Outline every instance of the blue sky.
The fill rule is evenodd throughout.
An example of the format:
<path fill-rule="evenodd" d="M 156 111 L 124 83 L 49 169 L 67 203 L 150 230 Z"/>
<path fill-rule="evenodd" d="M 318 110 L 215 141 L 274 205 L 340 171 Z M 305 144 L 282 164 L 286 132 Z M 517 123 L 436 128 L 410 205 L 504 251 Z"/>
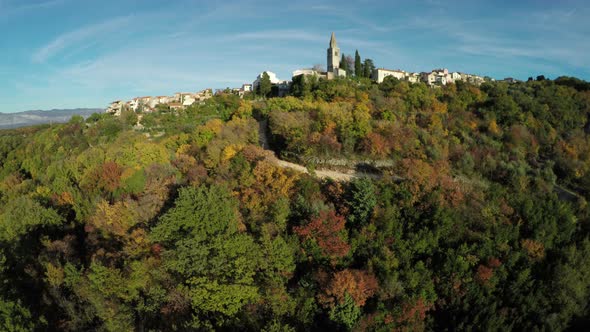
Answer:
<path fill-rule="evenodd" d="M 416 71 L 424 71 L 440 67 L 499 78 L 510 76 L 522 79 L 540 74 L 553 78 L 564 74 L 590 80 L 590 5 L 586 0 L 570 1 L 564 0 L 482 1 L 478 0 L 356 1 L 339 0 L 253 1 L 57 0 L 0 0 L 0 113 L 37 109 L 92 107 L 106 107 L 110 101 L 145 95 L 169 95 L 175 92 L 239 86 L 252 80 L 263 70 L 275 71 L 281 79 L 289 79 L 293 70 L 325 63 L 330 32 L 335 32 L 342 53 L 353 54 L 357 48 L 362 57 L 372 58 L 378 67 Z"/>

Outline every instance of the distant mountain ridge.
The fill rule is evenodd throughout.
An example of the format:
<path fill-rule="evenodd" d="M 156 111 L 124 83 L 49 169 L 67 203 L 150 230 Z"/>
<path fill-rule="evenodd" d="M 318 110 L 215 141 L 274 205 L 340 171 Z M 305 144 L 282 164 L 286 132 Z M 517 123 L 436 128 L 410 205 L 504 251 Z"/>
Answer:
<path fill-rule="evenodd" d="M 100 113 L 104 112 L 104 109 L 94 108 L 78 108 L 76 109 L 64 109 L 42 110 L 34 110 L 12 113 L 0 113 L 0 129 L 5 129 L 22 127 L 40 124 L 53 123 L 63 123 L 69 121 L 73 115 L 79 115 L 85 118 L 94 113 Z"/>

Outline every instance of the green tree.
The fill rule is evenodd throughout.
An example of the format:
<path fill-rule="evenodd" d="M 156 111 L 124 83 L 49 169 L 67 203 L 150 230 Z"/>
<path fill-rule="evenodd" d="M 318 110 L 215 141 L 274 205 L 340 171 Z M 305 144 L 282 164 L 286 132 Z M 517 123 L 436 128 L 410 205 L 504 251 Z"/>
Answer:
<path fill-rule="evenodd" d="M 17 332 L 34 331 L 34 326 L 30 312 L 19 304 L 11 301 L 6 301 L 0 298 L 0 328 L 4 331 Z"/>
<path fill-rule="evenodd" d="M 377 203 L 377 198 L 373 184 L 371 180 L 363 178 L 353 180 L 350 184 L 350 188 L 349 197 L 347 201 L 350 213 L 348 218 L 350 222 L 357 225 L 357 226 L 366 224 L 368 221 L 374 208 Z"/>
<path fill-rule="evenodd" d="M 152 239 L 165 247 L 163 254 L 165 268 L 180 279 L 180 284 L 175 287 L 187 295 L 194 313 L 191 324 L 195 327 L 205 326 L 201 324 L 223 325 L 224 319 L 234 316 L 246 305 L 253 303 L 259 298 L 258 288 L 253 279 L 259 266 L 261 250 L 250 236 L 240 231 L 239 218 L 236 201 L 227 190 L 220 186 L 202 187 L 196 188 L 191 187 L 181 189 L 174 207 L 161 217 L 152 231 Z"/>
<path fill-rule="evenodd" d="M 347 74 L 350 74 L 350 70 L 348 66 L 348 62 L 346 57 L 347 56 L 343 55 L 340 62 L 339 67 L 347 72 Z"/>
<path fill-rule="evenodd" d="M 0 241 L 11 242 L 18 241 L 23 236 L 35 229 L 46 227 L 57 226 L 61 224 L 63 220 L 56 211 L 50 208 L 46 208 L 34 200 L 26 196 L 20 196 L 20 197 L 8 203 L 4 208 L 4 212 L 0 217 Z"/>
<path fill-rule="evenodd" d="M 304 75 L 299 75 L 292 78 L 290 89 L 291 94 L 296 97 L 304 97 L 310 94 L 311 90 L 311 85 L 308 78 Z M 309 78 L 313 78 L 313 76 Z"/>
<path fill-rule="evenodd" d="M 364 73 L 360 55 L 357 49 L 355 52 L 355 60 L 354 64 L 355 76 L 358 77 L 362 77 Z"/>
<path fill-rule="evenodd" d="M 364 60 L 363 69 L 363 77 L 370 78 L 374 69 L 375 69 L 375 66 L 372 59 L 367 58 L 367 59 Z"/>
<path fill-rule="evenodd" d="M 268 74 L 265 70 L 262 75 L 259 85 L 258 89 L 259 91 L 259 95 L 263 96 L 265 98 L 269 96 L 272 88 L 272 85 Z"/>

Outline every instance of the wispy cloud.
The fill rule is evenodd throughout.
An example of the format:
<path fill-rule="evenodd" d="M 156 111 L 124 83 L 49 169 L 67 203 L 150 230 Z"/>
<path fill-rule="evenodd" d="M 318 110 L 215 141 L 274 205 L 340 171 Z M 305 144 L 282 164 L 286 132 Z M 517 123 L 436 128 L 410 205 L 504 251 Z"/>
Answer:
<path fill-rule="evenodd" d="M 97 24 L 85 26 L 76 30 L 65 33 L 56 38 L 36 51 L 32 56 L 32 60 L 37 63 L 45 62 L 48 59 L 62 51 L 79 43 L 90 42 L 94 39 L 107 34 L 115 32 L 130 24 L 133 20 L 133 16 L 126 16 L 122 17 L 117 17 Z"/>
<path fill-rule="evenodd" d="M 8 1 L 0 1 L 0 18 L 19 14 L 30 13 L 31 11 L 48 9 L 54 7 L 66 4 L 70 0 L 47 0 L 44 1 L 25 3 L 12 4 Z"/>
<path fill-rule="evenodd" d="M 414 28 L 420 30 L 426 30 L 441 36 L 446 45 L 439 46 L 465 55 L 476 55 L 489 58 L 503 58 L 513 62 L 520 58 L 533 58 L 556 62 L 577 67 L 590 67 L 590 58 L 586 56 L 590 51 L 590 29 L 585 34 L 581 32 L 580 22 L 584 21 L 587 13 L 579 12 L 572 10 L 549 10 L 530 13 L 508 13 L 501 17 L 490 17 L 485 19 L 471 20 L 462 19 L 458 17 L 432 17 L 426 16 L 413 19 L 410 24 Z"/>
<path fill-rule="evenodd" d="M 310 32 L 301 30 L 266 30 L 264 31 L 259 31 L 242 33 L 225 37 L 226 39 L 231 40 L 268 40 L 272 41 L 281 40 L 297 41 L 320 42 L 326 40 L 325 36 L 322 36 L 317 33 Z"/>
<path fill-rule="evenodd" d="M 48 8 L 64 4 L 67 0 L 49 0 L 51 1 L 46 1 L 27 3 L 14 8 L 14 10 L 26 11 L 27 10 L 32 10 Z"/>

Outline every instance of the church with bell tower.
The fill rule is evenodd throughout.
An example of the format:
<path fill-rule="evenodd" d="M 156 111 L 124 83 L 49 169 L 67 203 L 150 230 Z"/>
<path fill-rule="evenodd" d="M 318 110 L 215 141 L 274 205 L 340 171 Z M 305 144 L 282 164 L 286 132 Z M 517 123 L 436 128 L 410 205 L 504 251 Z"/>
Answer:
<path fill-rule="evenodd" d="M 345 77 L 347 72 L 339 67 L 341 60 L 341 56 L 340 49 L 337 44 L 336 38 L 334 33 L 332 32 L 330 40 L 329 47 L 327 50 L 327 71 L 326 75 L 328 79 L 332 79 L 335 77 Z"/>
<path fill-rule="evenodd" d="M 346 77 L 346 70 L 340 68 L 340 64 L 342 57 L 340 50 L 337 44 L 336 38 L 334 33 L 332 32 L 329 44 L 327 51 L 327 66 L 326 71 L 319 71 L 315 69 L 308 68 L 304 69 L 299 69 L 294 71 L 292 77 L 296 77 L 300 75 L 311 76 L 330 80 L 339 77 Z"/>

